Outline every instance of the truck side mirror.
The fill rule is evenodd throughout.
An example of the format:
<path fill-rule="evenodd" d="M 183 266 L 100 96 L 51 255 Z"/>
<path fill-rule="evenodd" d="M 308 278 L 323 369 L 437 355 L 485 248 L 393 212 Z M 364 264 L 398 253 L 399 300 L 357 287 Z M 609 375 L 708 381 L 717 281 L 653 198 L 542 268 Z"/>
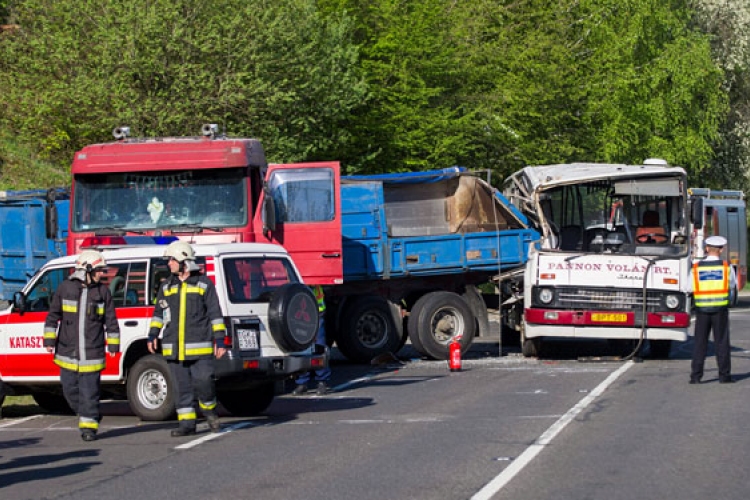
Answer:
<path fill-rule="evenodd" d="M 57 239 L 58 227 L 58 213 L 54 202 L 46 205 L 45 208 L 45 226 L 46 238 L 52 240 Z"/>
<path fill-rule="evenodd" d="M 262 217 L 263 225 L 263 233 L 267 238 L 269 233 L 276 230 L 276 217 L 275 202 L 268 189 L 264 187 L 264 197 Z"/>
<path fill-rule="evenodd" d="M 691 213 L 691 217 L 694 229 L 702 229 L 704 224 L 704 199 L 701 197 L 695 197 L 692 202 Z"/>
<path fill-rule="evenodd" d="M 13 304 L 14 308 L 21 314 L 26 311 L 27 307 L 25 295 L 21 292 L 15 292 L 13 296 Z"/>

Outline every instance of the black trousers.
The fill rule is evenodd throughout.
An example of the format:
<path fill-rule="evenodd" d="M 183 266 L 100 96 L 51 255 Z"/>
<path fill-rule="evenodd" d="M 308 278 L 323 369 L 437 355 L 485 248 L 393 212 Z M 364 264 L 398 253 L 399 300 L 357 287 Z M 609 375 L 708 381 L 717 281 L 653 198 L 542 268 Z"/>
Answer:
<path fill-rule="evenodd" d="M 728 309 L 724 309 L 711 313 L 701 312 L 697 309 L 695 327 L 694 344 L 691 367 L 691 379 L 699 380 L 703 377 L 704 363 L 706 355 L 709 335 L 713 331 L 715 347 L 715 352 L 720 380 L 731 377 L 731 368 L 729 322 Z"/>
<path fill-rule="evenodd" d="M 100 398 L 100 380 L 101 372 L 78 372 L 61 368 L 60 375 L 64 395 L 69 406 L 79 417 L 79 429 L 92 429 L 95 433 L 98 429 L 98 424 L 100 420 L 100 412 L 99 408 Z"/>
<path fill-rule="evenodd" d="M 197 398 L 202 411 L 205 416 L 215 414 L 217 403 L 214 374 L 215 370 L 213 358 L 203 358 L 192 361 L 169 361 L 170 370 L 177 387 L 176 407 L 180 426 L 190 429 L 194 429 L 196 425 L 196 414 L 193 401 Z"/>

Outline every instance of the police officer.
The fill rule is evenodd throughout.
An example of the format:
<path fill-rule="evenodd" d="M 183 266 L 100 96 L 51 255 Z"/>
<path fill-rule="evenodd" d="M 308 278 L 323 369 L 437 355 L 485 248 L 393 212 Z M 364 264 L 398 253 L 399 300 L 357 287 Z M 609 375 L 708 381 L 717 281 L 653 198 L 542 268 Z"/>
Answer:
<path fill-rule="evenodd" d="M 318 346 L 323 349 L 327 349 L 324 317 L 326 308 L 323 288 L 319 285 L 314 285 L 312 289 L 315 296 L 318 308 L 319 320 L 319 328 L 315 343 Z M 329 367 L 325 367 L 314 371 L 316 382 L 317 380 L 316 394 L 320 396 L 327 394 L 330 390 L 327 383 L 331 375 L 331 371 Z M 313 372 L 308 371 L 300 375 L 296 380 L 296 386 L 292 393 L 295 396 L 301 396 L 307 392 L 307 385 Z"/>
<path fill-rule="evenodd" d="M 148 348 L 151 353 L 156 353 L 159 332 L 163 329 L 163 336 L 161 344 L 162 355 L 166 358 L 177 387 L 177 402 L 178 428 L 171 431 L 173 437 L 192 435 L 196 433 L 196 414 L 194 406 L 195 396 L 212 432 L 220 431 L 220 424 L 216 411 L 217 402 L 214 377 L 214 356 L 219 359 L 225 354 L 224 341 L 226 330 L 215 286 L 208 278 L 199 274 L 199 268 L 196 263 L 194 249 L 185 241 L 175 241 L 167 247 L 164 256 L 169 259 L 168 265 L 172 275 L 160 285 L 149 333 Z"/>
<path fill-rule="evenodd" d="M 731 373 L 730 344 L 728 308 L 730 297 L 730 291 L 736 290 L 736 277 L 733 267 L 719 256 L 728 240 L 721 236 L 711 236 L 705 240 L 707 257 L 692 264 L 691 281 L 696 312 L 695 332 L 691 368 L 690 384 L 700 384 L 702 379 L 709 335 L 713 331 L 718 369 L 720 383 L 734 383 Z"/>
<path fill-rule="evenodd" d="M 79 427 L 83 441 L 95 441 L 100 421 L 99 404 L 101 370 L 105 369 L 105 329 L 106 333 L 106 349 L 113 357 L 120 349 L 120 332 L 111 295 L 108 287 L 100 282 L 103 273 L 106 269 L 105 259 L 99 251 L 85 250 L 78 256 L 73 274 L 59 286 L 53 297 L 44 328 L 44 345 L 49 353 L 55 353 L 54 363 L 61 367 L 60 376 L 64 395 L 70 407 L 79 417 Z"/>

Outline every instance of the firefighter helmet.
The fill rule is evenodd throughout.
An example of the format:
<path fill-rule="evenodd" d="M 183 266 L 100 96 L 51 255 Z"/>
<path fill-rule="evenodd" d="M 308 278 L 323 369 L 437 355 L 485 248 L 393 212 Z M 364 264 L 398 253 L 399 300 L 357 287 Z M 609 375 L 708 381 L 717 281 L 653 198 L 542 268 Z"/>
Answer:
<path fill-rule="evenodd" d="M 83 250 L 78 257 L 75 264 L 75 269 L 84 269 L 89 271 L 106 267 L 106 262 L 104 256 L 99 251 L 93 250 Z"/>
<path fill-rule="evenodd" d="M 181 263 L 186 260 L 191 261 L 195 261 L 195 253 L 191 245 L 184 241 L 179 240 L 171 243 L 167 248 L 164 254 L 164 258 L 173 258 Z"/>

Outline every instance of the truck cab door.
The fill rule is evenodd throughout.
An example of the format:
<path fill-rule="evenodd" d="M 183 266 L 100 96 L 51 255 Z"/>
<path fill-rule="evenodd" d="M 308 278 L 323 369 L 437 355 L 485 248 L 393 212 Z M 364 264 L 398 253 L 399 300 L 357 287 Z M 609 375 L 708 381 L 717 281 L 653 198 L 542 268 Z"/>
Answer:
<path fill-rule="evenodd" d="M 327 285 L 341 283 L 343 276 L 342 241 L 341 230 L 340 169 L 339 162 L 315 162 L 317 163 L 279 164 L 269 164 L 262 194 L 258 204 L 261 209 L 255 212 L 254 223 L 256 241 L 274 243 L 282 246 L 290 253 L 306 284 Z"/>

